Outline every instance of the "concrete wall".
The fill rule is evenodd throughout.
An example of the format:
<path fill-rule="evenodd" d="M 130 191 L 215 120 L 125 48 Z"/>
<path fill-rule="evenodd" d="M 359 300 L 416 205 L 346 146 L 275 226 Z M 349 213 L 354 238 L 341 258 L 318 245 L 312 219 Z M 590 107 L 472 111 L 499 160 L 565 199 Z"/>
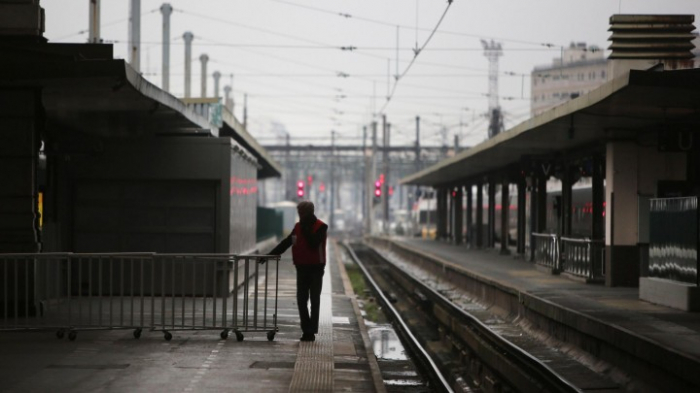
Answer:
<path fill-rule="evenodd" d="M 637 286 L 640 273 L 638 238 L 639 209 L 638 200 L 640 195 L 656 195 L 658 182 L 662 180 L 686 180 L 686 153 L 667 153 L 659 152 L 656 146 L 640 146 L 633 142 L 609 142 L 607 146 L 606 159 L 606 286 Z"/>
<path fill-rule="evenodd" d="M 256 178 L 256 166 L 244 157 L 246 153 L 228 138 L 164 137 L 160 138 L 102 140 L 93 144 L 92 148 L 83 147 L 77 151 L 61 150 L 55 153 L 56 177 L 55 182 L 59 184 L 53 193 L 47 192 L 47 209 L 56 217 L 44 226 L 52 251 L 114 251 L 201 252 L 234 253 L 246 252 L 255 248 L 255 193 L 243 194 L 233 192 L 232 178 L 246 178 L 254 185 Z M 86 221 L 88 229 L 104 243 L 100 244 L 85 244 L 85 233 L 75 233 Z M 130 222 L 126 222 L 113 209 L 135 216 Z M 100 237 L 102 231 L 112 238 Z M 144 235 L 128 233 L 136 231 Z"/>
<path fill-rule="evenodd" d="M 0 189 L 0 253 L 21 252 L 39 252 L 37 204 L 38 193 L 36 181 L 39 149 L 38 138 L 42 123 L 40 109 L 39 92 L 29 89 L 0 89 L 0 180 L 1 184 Z"/>

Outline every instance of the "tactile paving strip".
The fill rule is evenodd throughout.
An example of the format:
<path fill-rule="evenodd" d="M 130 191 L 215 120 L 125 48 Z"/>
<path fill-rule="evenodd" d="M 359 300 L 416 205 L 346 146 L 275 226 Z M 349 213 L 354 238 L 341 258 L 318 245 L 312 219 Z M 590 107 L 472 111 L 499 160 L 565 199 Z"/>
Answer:
<path fill-rule="evenodd" d="M 289 392 L 333 392 L 333 370 L 334 366 L 332 316 L 332 298 L 330 272 L 331 264 L 327 262 L 323 282 L 323 287 L 321 295 L 321 300 L 319 322 L 319 329 L 315 342 L 300 342 L 292 380 L 290 385 Z"/>

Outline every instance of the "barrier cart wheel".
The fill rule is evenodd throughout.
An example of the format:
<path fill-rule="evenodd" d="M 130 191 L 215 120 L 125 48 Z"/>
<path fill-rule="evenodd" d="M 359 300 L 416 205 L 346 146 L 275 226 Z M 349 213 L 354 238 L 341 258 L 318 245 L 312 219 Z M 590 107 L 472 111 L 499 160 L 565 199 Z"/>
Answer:
<path fill-rule="evenodd" d="M 235 334 L 236 334 L 236 338 L 238 342 L 242 342 L 244 339 L 244 335 L 240 332 L 236 331 Z"/>
<path fill-rule="evenodd" d="M 267 337 L 268 341 L 274 341 L 276 331 L 275 333 L 274 329 L 273 331 L 268 331 L 267 333 Z"/>
<path fill-rule="evenodd" d="M 227 339 L 229 335 L 229 331 L 228 329 L 224 329 L 220 334 L 221 339 L 225 340 Z"/>
<path fill-rule="evenodd" d="M 74 341 L 77 337 L 77 332 L 75 330 L 71 330 L 68 335 L 68 337 L 70 341 Z"/>
<path fill-rule="evenodd" d="M 166 341 L 170 341 L 172 338 L 172 334 L 170 332 L 166 331 L 164 331 L 164 338 Z"/>
<path fill-rule="evenodd" d="M 140 328 L 136 328 L 133 333 L 133 337 L 136 339 L 138 339 L 140 338 L 142 333 L 142 329 Z"/>
<path fill-rule="evenodd" d="M 63 329 L 60 329 L 56 331 L 56 335 L 57 339 L 61 339 L 64 338 L 65 332 Z"/>

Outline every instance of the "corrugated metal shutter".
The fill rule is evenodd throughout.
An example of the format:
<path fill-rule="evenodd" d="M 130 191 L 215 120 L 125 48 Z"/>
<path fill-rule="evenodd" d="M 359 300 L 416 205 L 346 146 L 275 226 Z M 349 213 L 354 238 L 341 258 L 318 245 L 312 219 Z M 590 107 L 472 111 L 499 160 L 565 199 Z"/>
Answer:
<path fill-rule="evenodd" d="M 205 181 L 113 181 L 109 182 L 80 182 L 75 188 L 74 209 L 73 242 L 75 252 L 149 252 L 172 253 L 212 253 L 216 251 L 216 183 Z"/>

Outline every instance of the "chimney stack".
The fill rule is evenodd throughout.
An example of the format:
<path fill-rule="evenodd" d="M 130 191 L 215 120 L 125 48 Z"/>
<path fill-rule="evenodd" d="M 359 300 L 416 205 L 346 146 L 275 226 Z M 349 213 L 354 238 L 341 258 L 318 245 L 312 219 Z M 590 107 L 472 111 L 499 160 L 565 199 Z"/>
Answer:
<path fill-rule="evenodd" d="M 162 32 L 162 39 L 163 43 L 162 52 L 162 89 L 169 92 L 170 52 L 170 19 L 173 9 L 169 3 L 164 3 L 160 8 L 162 15 L 162 21 L 163 25 Z"/>
<path fill-rule="evenodd" d="M 231 95 L 232 90 L 231 86 L 227 85 L 223 87 L 224 93 L 225 94 L 224 105 L 227 107 L 232 114 L 234 110 L 234 103 L 230 95 Z"/>
<path fill-rule="evenodd" d="M 220 97 L 219 93 L 220 91 L 219 86 L 220 88 L 220 80 L 221 74 L 218 70 L 213 73 L 214 85 L 214 95 L 215 99 Z"/>
<path fill-rule="evenodd" d="M 612 34 L 609 39 L 612 43 L 609 48 L 612 52 L 610 56 L 609 73 L 613 78 L 619 76 L 632 69 L 646 70 L 658 64 L 663 64 L 665 69 L 675 69 L 692 68 L 694 56 L 692 52 L 694 46 L 691 41 L 696 37 L 691 33 L 695 30 L 694 21 L 694 15 L 612 15 L 610 19 L 610 30 Z"/>
<path fill-rule="evenodd" d="M 100 0 L 90 0 L 89 15 L 89 32 L 88 43 L 101 43 L 100 32 Z"/>
<path fill-rule="evenodd" d="M 203 53 L 200 57 L 201 67 L 201 97 L 206 99 L 207 95 L 207 64 L 209 60 L 209 59 L 208 55 L 204 54 Z"/>
<path fill-rule="evenodd" d="M 184 98 L 190 98 L 191 94 L 191 66 L 192 60 L 191 51 L 192 43 L 194 36 L 191 32 L 187 32 L 183 34 L 183 39 L 185 43 L 185 75 Z"/>
<path fill-rule="evenodd" d="M 131 0 L 130 16 L 129 21 L 129 63 L 136 71 L 140 73 L 140 27 L 141 7 L 140 0 Z"/>

